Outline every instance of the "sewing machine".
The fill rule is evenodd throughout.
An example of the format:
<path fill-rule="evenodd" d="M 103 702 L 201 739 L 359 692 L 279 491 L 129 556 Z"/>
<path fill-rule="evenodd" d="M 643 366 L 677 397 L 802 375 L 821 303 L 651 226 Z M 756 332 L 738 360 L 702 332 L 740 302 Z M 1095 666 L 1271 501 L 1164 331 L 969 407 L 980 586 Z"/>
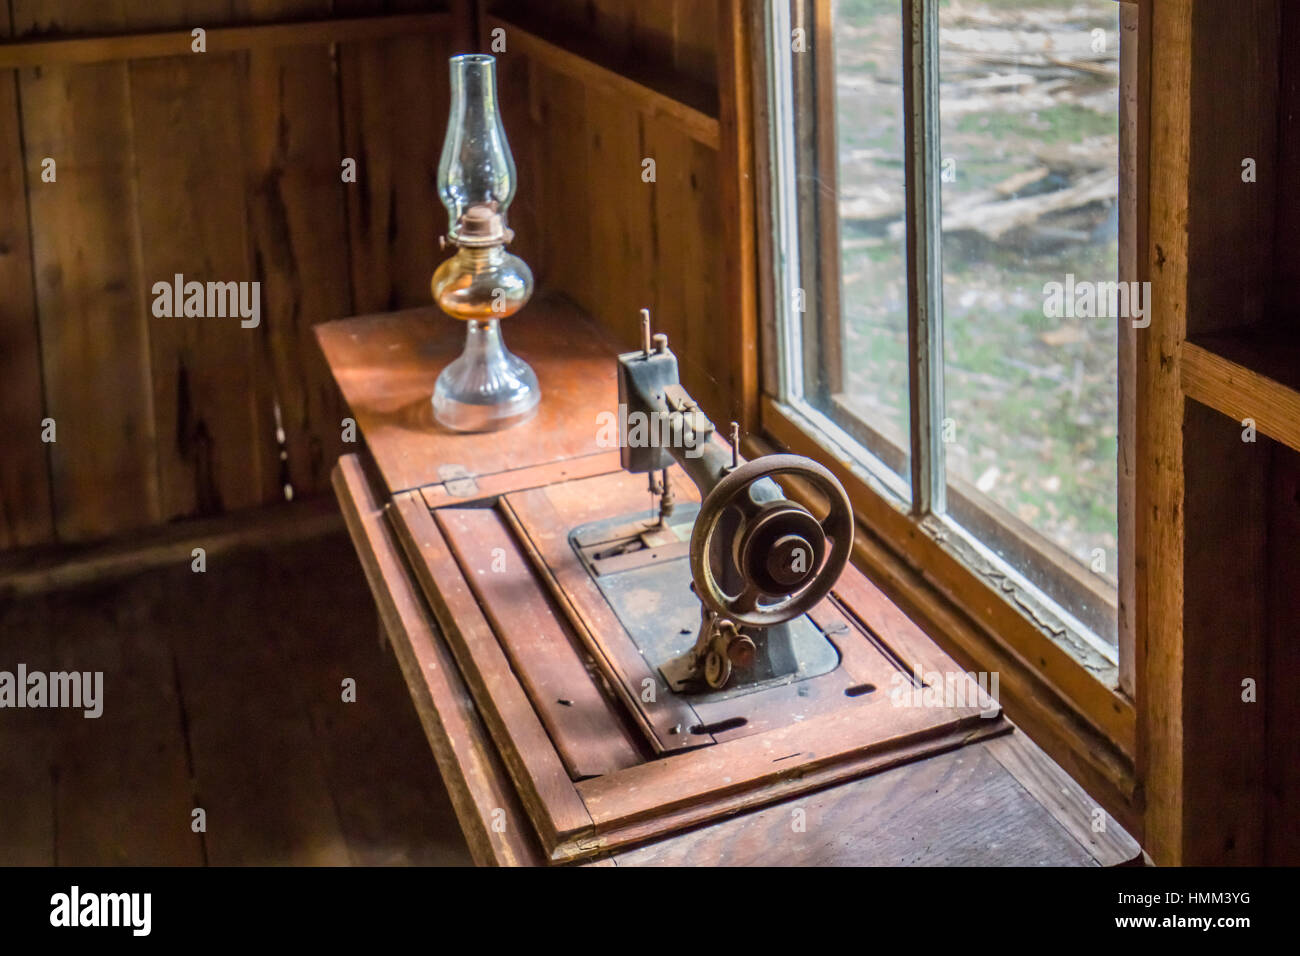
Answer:
<path fill-rule="evenodd" d="M 324 351 L 365 442 L 365 450 L 341 458 L 334 478 L 343 512 L 471 848 L 484 862 L 539 863 L 595 860 L 794 861 L 888 862 L 916 849 L 906 834 L 931 823 L 891 821 L 925 807 L 941 774 L 992 788 L 1008 773 L 985 745 L 1020 746 L 994 701 L 847 560 L 853 539 L 849 505 L 838 482 L 821 462 L 784 454 L 742 459 L 734 427 L 727 443 L 680 383 L 678 357 L 643 323 L 639 349 L 617 353 L 602 328 L 560 302 L 540 302 L 511 319 L 511 346 L 536 370 L 543 398 L 530 422 L 501 432 L 458 432 L 438 427 L 428 402 L 436 377 L 458 355 L 457 337 L 432 334 L 431 323 L 448 321 L 429 309 L 390 313 L 316 326 Z M 961 823 L 935 847 L 980 831 L 979 846 L 1020 846 L 1027 825 L 1067 860 L 1079 844 L 1041 821 L 1035 770 L 982 812 L 964 796 L 942 804 Z M 844 834 L 845 841 L 791 837 L 791 806 L 815 816 L 817 832 Z M 1069 781 L 1052 769 L 1053 794 Z M 612 441 L 598 424 L 613 417 Z M 1037 768 L 1039 758 L 1007 757 Z"/>
<path fill-rule="evenodd" d="M 812 460 L 795 455 L 772 455 L 745 462 L 738 453 L 738 427 L 732 423 L 730 449 L 713 441 L 714 426 L 681 385 L 677 361 L 664 334 L 651 335 L 649 312 L 642 310 L 642 349 L 618 355 L 619 433 L 620 464 L 628 473 L 649 475 L 648 491 L 657 499 L 657 513 L 652 519 L 640 514 L 584 524 L 570 532 L 570 542 L 632 641 L 675 694 L 733 697 L 827 673 L 840 664 L 837 649 L 805 613 L 827 595 L 847 563 L 852 543 L 852 513 L 843 487 L 827 469 Z M 775 478 L 782 475 L 804 479 L 830 503 L 820 520 L 805 507 L 786 498 Z M 701 504 L 677 505 L 667 471 L 676 464 L 697 487 Z M 645 599 L 647 592 L 674 596 L 666 608 Z"/>

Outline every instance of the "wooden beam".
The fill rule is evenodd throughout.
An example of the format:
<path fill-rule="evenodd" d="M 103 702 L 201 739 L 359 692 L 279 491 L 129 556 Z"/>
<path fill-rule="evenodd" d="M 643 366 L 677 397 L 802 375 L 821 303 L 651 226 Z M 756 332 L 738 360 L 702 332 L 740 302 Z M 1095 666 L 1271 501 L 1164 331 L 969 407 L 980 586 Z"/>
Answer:
<path fill-rule="evenodd" d="M 516 51 L 536 60 L 551 69 L 634 105 L 643 113 L 669 120 L 677 124 L 694 139 L 713 149 L 721 147 L 721 132 L 719 119 L 698 106 L 688 104 L 684 98 L 676 98 L 602 65 L 587 57 L 543 39 L 540 35 L 510 21 L 490 15 L 484 21 L 488 33 L 496 29 L 505 30 L 507 50 Z M 702 93 L 688 97 L 703 101 Z"/>
<path fill-rule="evenodd" d="M 206 28 L 206 52 L 210 54 L 298 45 L 319 45 L 448 31 L 453 27 L 452 17 L 445 13 L 429 13 L 303 21 Z M 81 64 L 191 55 L 194 38 L 190 30 L 174 30 L 60 38 L 27 39 L 0 44 L 0 69 L 25 68 L 58 64 Z"/>
<path fill-rule="evenodd" d="M 746 9 L 750 0 L 724 0 L 718 31 L 717 67 L 720 102 L 720 149 L 718 157 L 721 191 L 719 215 L 724 241 L 722 266 L 726 291 L 723 312 L 731 318 L 727 336 L 732 351 L 730 394 L 732 409 L 744 429 L 751 431 L 759 428 L 759 350 L 754 158 L 752 104 L 752 71 L 749 59 L 752 46 L 749 31 L 753 19 Z"/>
<path fill-rule="evenodd" d="M 1259 864 L 1262 860 L 1261 768 L 1266 759 L 1261 731 L 1243 711 L 1240 681 L 1262 670 L 1266 632 L 1259 601 L 1264 578 L 1262 446 L 1240 442 L 1240 427 L 1185 399 L 1203 396 L 1238 419 L 1256 411 L 1275 430 L 1287 431 L 1297 404 L 1280 389 L 1288 381 L 1257 374 L 1270 359 L 1264 293 L 1271 276 L 1277 177 L 1268 175 L 1276 150 L 1279 3 L 1274 0 L 1244 0 L 1229 17 L 1208 0 L 1164 0 L 1152 6 L 1149 245 L 1150 327 L 1139 331 L 1136 541 L 1137 581 L 1137 698 L 1140 703 L 1138 769 L 1146 797 L 1144 846 L 1158 865 Z M 1237 368 L 1218 360 L 1238 339 L 1246 346 Z M 1242 161 L 1249 157 L 1259 161 L 1259 182 L 1242 180 Z M 1262 409 L 1265 400 L 1286 399 L 1283 409 Z"/>
<path fill-rule="evenodd" d="M 1240 422 L 1251 418 L 1257 430 L 1295 450 L 1300 450 L 1300 390 L 1285 381 L 1285 372 L 1299 370 L 1300 350 L 1295 341 L 1281 341 L 1265 338 L 1253 341 L 1243 336 L 1215 336 L 1202 342 L 1187 342 L 1182 347 L 1180 363 L 1183 389 L 1186 395 Z"/>
<path fill-rule="evenodd" d="M 1188 180 L 1190 161 L 1190 103 L 1193 0 L 1174 0 L 1155 5 L 1152 11 L 1150 146 L 1149 247 L 1142 251 L 1150 266 L 1149 327 L 1138 337 L 1136 363 L 1138 416 L 1135 523 L 1136 617 L 1135 694 L 1140 703 L 1137 763 L 1146 798 L 1142 843 L 1157 864 L 1179 865 L 1183 835 L 1183 546 L 1184 535 L 1182 430 L 1184 405 L 1175 358 L 1185 333 L 1188 283 Z"/>

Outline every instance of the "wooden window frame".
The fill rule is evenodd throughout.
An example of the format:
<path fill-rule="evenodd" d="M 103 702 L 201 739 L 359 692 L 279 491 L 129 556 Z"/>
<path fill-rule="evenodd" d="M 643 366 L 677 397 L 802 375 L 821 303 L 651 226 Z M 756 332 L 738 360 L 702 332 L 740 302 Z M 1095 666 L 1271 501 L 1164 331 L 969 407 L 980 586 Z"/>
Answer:
<path fill-rule="evenodd" d="M 1134 702 L 1134 535 L 1135 335 L 1130 323 L 1120 322 L 1119 483 L 1119 563 L 1113 608 L 1118 619 L 1118 654 L 1105 652 L 1084 628 L 1066 627 L 1032 596 L 1037 581 L 1015 581 L 972 535 L 934 513 L 956 504 L 968 526 L 976 513 L 1049 559 L 1052 546 L 984 507 L 976 509 L 959 481 L 944 480 L 938 427 L 942 412 L 942 328 L 938 257 L 927 261 L 922 229 L 939 235 L 937 4 L 934 0 L 899 0 L 908 38 L 904 58 L 906 135 L 909 314 L 911 446 L 930 449 L 927 455 L 910 454 L 911 492 L 879 456 L 879 442 L 864 456 L 861 439 L 814 409 L 781 399 L 804 372 L 787 363 L 794 336 L 779 306 L 791 300 L 791 277 L 783 249 L 798 248 L 799 229 L 790 222 L 793 192 L 774 170 L 792 165 L 788 146 L 772 131 L 791 128 L 793 96 L 780 88 L 791 72 L 789 42 L 777 45 L 775 35 L 803 25 L 810 44 L 830 43 L 829 0 L 754 3 L 751 23 L 760 279 L 761 397 L 758 420 L 765 440 L 824 460 L 844 483 L 857 511 L 861 533 L 854 560 L 963 664 L 1002 672 L 1003 701 L 1017 720 L 1129 826 L 1140 826 L 1141 795 L 1135 781 L 1136 717 Z M 1145 248 L 1146 128 L 1149 121 L 1149 8 L 1138 0 L 1121 0 L 1120 280 L 1141 280 L 1139 250 Z M 838 314 L 838 232 L 838 218 L 818 210 L 817 246 L 836 241 L 836 254 L 815 256 L 820 291 L 807 306 L 825 316 Z M 822 166 L 836 166 L 836 155 L 822 122 L 815 134 Z M 834 56 L 822 55 L 816 73 L 825 91 Z M 1074 583 L 1101 598 L 1105 592 L 1080 573 Z M 795 23 L 801 10 L 811 10 L 810 23 Z M 837 202 L 833 191 L 820 205 Z"/>

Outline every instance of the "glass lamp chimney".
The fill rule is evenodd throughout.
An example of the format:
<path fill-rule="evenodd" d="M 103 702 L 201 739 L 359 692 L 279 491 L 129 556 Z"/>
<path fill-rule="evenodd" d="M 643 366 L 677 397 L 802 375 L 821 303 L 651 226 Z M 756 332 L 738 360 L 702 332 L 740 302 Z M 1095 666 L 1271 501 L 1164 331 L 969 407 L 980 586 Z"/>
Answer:
<path fill-rule="evenodd" d="M 504 249 L 514 235 L 506 224 L 507 211 L 516 191 L 516 172 L 499 113 L 493 56 L 475 54 L 451 57 L 451 110 L 438 173 L 438 193 L 449 215 L 447 239 L 458 251 L 438 267 L 431 282 L 432 296 L 444 313 L 467 323 L 466 346 L 461 355 L 439 374 L 432 401 L 435 417 L 444 426 L 457 431 L 482 431 L 506 427 L 531 417 L 540 399 L 540 389 L 534 370 L 505 347 L 498 322 L 523 308 L 533 292 L 533 276 L 525 262 Z"/>
<path fill-rule="evenodd" d="M 455 241 L 458 235 L 461 219 L 472 206 L 483 204 L 495 210 L 506 225 L 508 208 L 517 190 L 516 170 L 498 108 L 494 56 L 473 54 L 452 57 L 450 61 L 451 108 L 438 171 L 439 195 L 449 215 L 448 239 Z"/>

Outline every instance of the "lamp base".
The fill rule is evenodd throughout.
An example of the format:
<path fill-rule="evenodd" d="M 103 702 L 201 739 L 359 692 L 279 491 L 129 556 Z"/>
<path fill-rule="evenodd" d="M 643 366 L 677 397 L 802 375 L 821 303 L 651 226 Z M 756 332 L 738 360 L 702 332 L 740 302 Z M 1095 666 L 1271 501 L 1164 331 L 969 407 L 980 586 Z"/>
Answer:
<path fill-rule="evenodd" d="M 532 417 L 540 400 L 540 387 L 535 373 L 529 365 L 505 348 L 498 319 L 467 321 L 466 345 L 463 353 L 441 372 L 436 382 L 432 400 L 434 416 L 441 425 L 455 431 L 470 432 L 499 430 L 521 423 Z"/>

